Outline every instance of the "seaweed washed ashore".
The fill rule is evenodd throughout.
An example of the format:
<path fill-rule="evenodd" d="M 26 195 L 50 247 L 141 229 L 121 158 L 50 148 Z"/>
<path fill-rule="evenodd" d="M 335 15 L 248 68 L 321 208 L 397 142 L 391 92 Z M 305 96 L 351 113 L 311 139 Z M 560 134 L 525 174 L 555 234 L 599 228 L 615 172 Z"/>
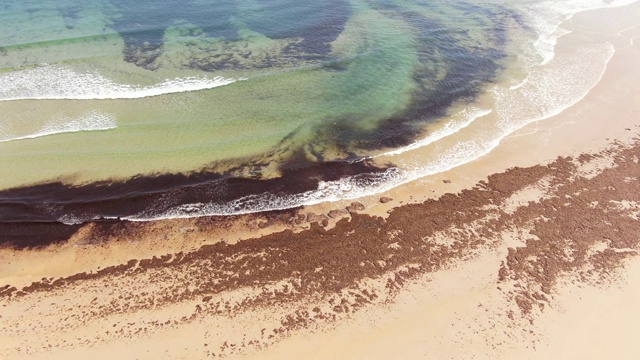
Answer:
<path fill-rule="evenodd" d="M 224 322 L 255 316 L 263 320 L 245 324 L 241 335 L 214 331 L 206 332 L 197 347 L 203 356 L 246 353 L 267 347 L 295 332 L 325 326 L 375 304 L 391 301 L 400 289 L 418 279 L 471 259 L 486 251 L 498 251 L 503 260 L 495 272 L 495 283 L 509 304 L 503 315 L 515 324 L 521 320 L 532 321 L 553 302 L 554 288 L 560 279 L 572 276 L 594 284 L 613 280 L 617 269 L 640 250 L 638 211 L 636 204 L 640 203 L 637 179 L 640 175 L 640 143 L 637 139 L 631 147 L 619 144 L 601 153 L 559 158 L 549 165 L 510 169 L 504 173 L 493 175 L 473 188 L 417 204 L 395 207 L 386 218 L 358 213 L 363 208 L 355 203 L 331 229 L 323 229 L 323 220 L 314 222 L 310 229 L 297 232 L 288 230 L 233 244 L 220 243 L 195 250 L 146 259 L 133 259 L 120 265 L 60 278 L 47 278 L 27 286 L 4 285 L 0 293 L 4 311 L 1 335 L 19 340 L 24 333 L 39 334 L 37 340 L 19 341 L 18 347 L 1 349 L 4 355 L 45 351 L 45 341 L 57 351 L 73 347 L 90 347 L 132 338 L 152 339 L 165 333 L 213 322 Z M 52 304 L 32 310 L 38 317 L 57 319 L 47 323 L 24 321 L 17 309 L 28 303 L 36 303 L 45 298 Z M 133 224 L 119 234 L 121 240 L 135 238 L 145 225 Z M 303 220 L 291 213 L 272 215 L 272 219 L 294 222 Z M 507 246 L 508 233 L 516 238 L 517 247 Z M 90 238 L 98 238 L 100 231 L 98 227 L 85 234 Z M 257 314 L 273 312 L 274 318 L 264 319 Z M 62 343 L 63 334 L 75 341 Z M 164 311 L 175 307 L 183 309 L 175 313 Z M 136 321 L 122 321 L 126 316 Z"/>

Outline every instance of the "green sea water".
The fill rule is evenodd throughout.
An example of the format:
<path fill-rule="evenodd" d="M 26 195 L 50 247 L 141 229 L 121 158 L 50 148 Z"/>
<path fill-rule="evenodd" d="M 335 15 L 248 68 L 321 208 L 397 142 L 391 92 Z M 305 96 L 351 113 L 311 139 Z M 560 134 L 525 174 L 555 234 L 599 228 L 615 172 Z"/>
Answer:
<path fill-rule="evenodd" d="M 152 3 L 129 6 L 122 2 L 92 1 L 82 5 L 63 1 L 48 1 L 29 4 L 15 1 L 3 6 L 0 42 L 0 81 L 3 85 L 0 100 L 2 153 L 0 166 L 11 174 L 0 181 L 0 188 L 57 179 L 74 182 L 126 178 L 141 174 L 193 171 L 207 167 L 220 171 L 232 170 L 275 177 L 278 163 L 287 161 L 295 154 L 313 162 L 351 158 L 368 154 L 366 149 L 384 146 L 385 134 L 376 130 L 387 119 L 414 116 L 412 105 L 437 107 L 438 98 L 430 94 L 446 76 L 451 62 L 465 62 L 465 47 L 500 52 L 490 38 L 498 32 L 490 11 L 469 17 L 452 5 L 409 2 L 339 1 L 335 3 L 238 1 L 211 12 L 210 16 L 229 16 L 223 21 L 179 18 L 170 13 L 156 15 L 162 26 L 151 23 L 141 27 L 115 24 L 120 17 L 136 22 L 156 6 Z M 496 68 L 476 70 L 477 82 L 489 81 Z M 203 7 L 220 6 L 220 2 L 191 1 L 193 11 Z M 403 119 L 416 132 L 421 119 Z M 447 24 L 465 22 L 463 30 L 447 28 Z M 216 88 L 218 76 L 233 83 Z M 198 80 L 201 86 L 185 85 L 185 78 Z M 331 33 L 318 38 L 308 35 L 314 31 Z M 164 1 L 164 11 L 174 8 L 172 1 Z M 128 11 L 140 11 L 139 17 L 124 14 Z M 35 138 L 6 141 L 46 133 Z M 456 49 L 463 57 L 451 59 Z M 159 90 L 164 81 L 175 82 Z M 327 21 L 333 28 L 321 29 Z M 470 90 L 460 89 L 461 98 Z M 314 20 L 319 26 L 307 28 Z M 156 37 L 143 32 L 162 33 Z"/>

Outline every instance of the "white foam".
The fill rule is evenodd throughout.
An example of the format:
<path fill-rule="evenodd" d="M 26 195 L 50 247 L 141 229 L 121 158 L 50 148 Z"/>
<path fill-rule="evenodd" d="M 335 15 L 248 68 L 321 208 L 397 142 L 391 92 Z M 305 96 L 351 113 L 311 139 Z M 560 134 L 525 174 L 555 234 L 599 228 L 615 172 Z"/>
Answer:
<path fill-rule="evenodd" d="M 66 214 L 56 220 L 66 225 L 79 225 L 84 223 L 85 222 L 93 220 L 98 220 L 98 218 L 96 217 L 90 218 L 86 218 L 69 214 Z"/>
<path fill-rule="evenodd" d="M 528 23 L 533 29 L 538 36 L 532 45 L 535 53 L 535 59 L 528 59 L 524 64 L 530 66 L 545 65 L 551 61 L 555 56 L 555 48 L 557 41 L 560 37 L 570 33 L 567 29 L 562 28 L 561 25 L 564 21 L 571 19 L 575 14 L 586 11 L 607 8 L 619 7 L 629 5 L 640 0 L 613 0 L 609 1 L 597 0 L 550 0 L 548 1 L 533 2 L 519 7 L 520 12 L 524 15 Z"/>
<path fill-rule="evenodd" d="M 268 193 L 247 196 L 224 204 L 206 203 L 194 203 L 177 206 L 161 211 L 151 209 L 127 218 L 131 221 L 146 221 L 207 216 L 237 215 L 287 209 L 299 206 L 307 206 L 325 202 L 354 199 L 379 194 L 406 183 L 431 175 L 443 172 L 477 159 L 487 154 L 500 143 L 501 137 L 488 142 L 478 138 L 464 142 L 460 142 L 453 148 L 446 151 L 434 161 L 421 167 L 409 170 L 396 168 L 390 168 L 379 174 L 361 174 L 341 179 L 336 181 L 320 182 L 317 189 L 299 194 L 280 196 Z"/>
<path fill-rule="evenodd" d="M 206 203 L 193 203 L 173 207 L 167 210 L 157 211 L 151 209 L 125 219 L 132 221 L 145 221 L 206 216 L 235 215 L 246 214 L 276 210 L 282 210 L 303 205 L 309 205 L 346 199 L 353 199 L 383 191 L 392 188 L 406 177 L 406 172 L 396 168 L 392 168 L 380 174 L 374 175 L 358 175 L 331 182 L 321 182 L 316 190 L 308 191 L 303 193 L 284 196 L 280 196 L 269 193 L 265 193 L 243 197 L 224 204 Z"/>
<path fill-rule="evenodd" d="M 546 119 L 555 116 L 583 99 L 602 78 L 609 62 L 615 53 L 615 49 L 611 43 L 586 45 L 581 48 L 572 56 L 552 61 L 548 66 L 532 69 L 528 77 L 529 81 L 516 89 L 494 89 L 496 100 L 495 110 L 498 117 L 498 124 L 502 132 L 509 133 L 529 123 Z"/>
<path fill-rule="evenodd" d="M 207 216 L 237 215 L 287 209 L 299 206 L 307 206 L 325 202 L 355 199 L 382 193 L 400 185 L 431 175 L 449 170 L 484 156 L 499 144 L 500 140 L 496 139 L 487 142 L 476 139 L 466 142 L 461 142 L 454 148 L 444 153 L 437 160 L 422 167 L 410 170 L 391 168 L 381 174 L 373 175 L 358 175 L 328 182 L 320 182 L 318 189 L 288 196 L 279 196 L 269 193 L 247 196 L 224 204 L 206 203 L 195 203 L 182 205 L 158 212 L 151 210 L 126 218 L 131 221 L 146 221 Z"/>
<path fill-rule="evenodd" d="M 425 138 L 417 141 L 409 145 L 392 151 L 386 152 L 377 156 L 391 156 L 400 154 L 426 146 L 442 139 L 446 137 L 454 134 L 467 127 L 477 119 L 490 114 L 493 110 L 481 109 L 472 107 L 463 110 L 454 116 L 440 129 L 430 134 Z"/>
<path fill-rule="evenodd" d="M 106 77 L 96 73 L 80 73 L 59 65 L 47 65 L 39 67 L 8 72 L 0 75 L 0 101 L 17 100 L 27 100 L 31 99 L 42 100 L 77 99 L 87 100 L 96 99 L 135 99 L 175 93 L 204 90 L 230 84 L 237 80 L 218 77 L 211 78 L 205 77 L 192 77 L 169 79 L 152 86 L 137 86 L 117 83 Z"/>
<path fill-rule="evenodd" d="M 4 138 L 0 138 L 0 142 L 4 142 L 20 140 L 37 138 L 56 134 L 67 133 L 86 131 L 97 131 L 113 129 L 117 127 L 115 116 L 93 110 L 88 112 L 82 116 L 77 118 L 63 118 L 52 120 L 47 123 L 38 131 L 31 134 L 19 136 L 4 135 Z"/>
<path fill-rule="evenodd" d="M 518 83 L 510 86 L 509 89 L 510 90 L 515 90 L 520 88 L 526 84 L 529 80 L 529 79 L 528 75 L 525 79 Z"/>

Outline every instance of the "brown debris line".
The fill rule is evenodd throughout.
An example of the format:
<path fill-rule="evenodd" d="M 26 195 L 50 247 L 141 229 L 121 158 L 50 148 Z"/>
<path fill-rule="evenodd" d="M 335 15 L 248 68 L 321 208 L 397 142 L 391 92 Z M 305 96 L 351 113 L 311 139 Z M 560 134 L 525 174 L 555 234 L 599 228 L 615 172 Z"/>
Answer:
<path fill-rule="evenodd" d="M 221 243 L 203 246 L 195 252 L 173 254 L 170 261 L 165 257 L 141 260 L 106 268 L 94 273 L 82 273 L 53 281 L 37 282 L 22 289 L 16 294 L 23 295 L 33 291 L 54 289 L 78 281 L 145 271 L 162 268 L 177 270 L 181 267 L 201 270 L 194 291 L 181 293 L 166 300 L 174 301 L 241 286 L 255 286 L 289 278 L 293 272 L 300 274 L 301 286 L 316 290 L 320 283 L 325 290 L 334 291 L 352 284 L 358 279 L 380 275 L 407 263 L 418 263 L 427 271 L 436 270 L 448 257 L 461 253 L 462 249 L 448 250 L 443 247 L 424 240 L 435 232 L 444 230 L 454 224 L 464 224 L 483 217 L 488 211 L 478 209 L 511 194 L 505 191 L 500 176 L 491 176 L 489 183 L 481 183 L 483 189 L 463 190 L 460 194 L 447 194 L 437 200 L 429 200 L 422 204 L 413 204 L 394 209 L 387 219 L 356 213 L 364 208 L 363 204 L 355 203 L 350 206 L 351 218 L 340 220 L 332 230 L 325 230 L 319 224 L 326 219 L 323 215 L 307 214 L 307 220 L 313 223 L 310 229 L 297 234 L 290 230 L 258 238 L 249 239 L 233 245 Z M 540 166 L 527 169 L 512 169 L 505 175 L 519 180 L 521 184 L 529 185 L 551 171 L 546 167 Z M 135 234 L 125 234 L 125 230 L 133 230 L 124 224 L 120 230 L 114 224 L 105 234 L 109 236 L 117 235 L 135 237 Z M 314 271 L 319 267 L 329 269 L 331 273 Z M 498 229 L 483 229 L 487 236 Z M 243 256 L 243 261 L 229 260 L 239 256 Z M 388 246 L 399 241 L 399 248 Z M 396 238 L 396 233 L 401 233 L 402 237 Z M 379 264 L 380 260 L 385 262 L 384 267 Z"/>
<path fill-rule="evenodd" d="M 282 319 L 270 338 L 289 331 L 310 326 L 317 321 L 330 321 L 375 301 L 381 296 L 392 296 L 408 280 L 422 274 L 439 270 L 453 259 L 463 259 L 470 253 L 502 242 L 501 233 L 515 229 L 530 229 L 532 239 L 528 239 L 525 246 L 510 249 L 496 277 L 497 284 L 512 284 L 509 295 L 525 316 L 548 302 L 557 281 L 567 274 L 577 274 L 586 280 L 600 279 L 638 251 L 640 224 L 628 210 L 615 205 L 615 201 L 640 202 L 640 192 L 638 188 L 640 141 L 629 147 L 616 146 L 611 152 L 574 158 L 559 158 L 547 166 L 516 168 L 491 176 L 476 187 L 421 203 L 395 207 L 386 218 L 356 213 L 364 207 L 356 202 L 347 209 L 351 215 L 338 221 L 333 229 L 325 229 L 320 225 L 326 218 L 313 214 L 306 214 L 307 221 L 313 220 L 311 228 L 297 233 L 289 230 L 229 245 L 224 243 L 203 246 L 195 251 L 137 260 L 91 273 L 82 273 L 59 279 L 46 279 L 18 290 L 9 284 L 0 287 L 0 302 L 8 306 L 42 294 L 70 294 L 83 291 L 83 286 L 107 289 L 99 297 L 77 310 L 69 320 L 60 319 L 61 327 L 67 322 L 83 323 L 91 319 L 155 308 L 188 301 L 201 302 L 190 316 L 184 316 L 178 322 L 188 322 L 208 314 L 231 316 L 256 307 L 273 307 L 310 299 L 319 305 L 306 309 L 296 309 Z M 532 201 L 513 212 L 506 212 L 499 207 L 514 194 L 543 180 L 551 182 L 550 196 Z M 593 159 L 605 155 L 614 157 L 616 165 L 591 178 L 577 177 L 579 167 Z M 235 304 L 214 300 L 217 295 L 248 288 L 256 290 Z M 386 279 L 385 295 L 361 284 L 365 279 Z M 433 239 L 443 231 L 451 237 L 446 245 Z M 294 222 L 306 219 L 298 214 L 288 214 Z M 140 286 L 117 286 L 124 281 Z"/>
<path fill-rule="evenodd" d="M 82 273 L 53 281 L 37 282 L 22 289 L 18 294 L 25 294 L 35 290 L 51 289 L 77 281 L 161 268 L 176 268 L 205 260 L 217 267 L 211 275 L 200 279 L 197 290 L 181 296 L 189 297 L 233 287 L 266 283 L 287 278 L 294 272 L 301 272 L 302 284 L 311 284 L 320 281 L 326 289 L 337 290 L 365 276 L 375 276 L 407 263 L 420 263 L 426 271 L 437 269 L 443 259 L 452 255 L 445 249 L 425 241 L 430 235 L 454 225 L 462 226 L 485 216 L 488 211 L 479 209 L 486 205 L 499 203 L 520 189 L 550 174 L 558 175 L 562 178 L 568 177 L 575 166 L 566 158 L 560 158 L 548 166 L 536 166 L 529 168 L 514 168 L 504 173 L 490 176 L 487 182 L 480 182 L 480 186 L 470 190 L 464 190 L 459 194 L 447 194 L 436 200 L 429 200 L 421 204 L 406 205 L 393 209 L 387 219 L 352 213 L 351 220 L 343 219 L 333 229 L 326 231 L 315 223 L 309 230 L 298 233 L 289 230 L 259 238 L 250 239 L 234 245 L 218 244 L 205 246 L 191 253 L 181 253 L 137 261 L 133 259 L 126 264 L 111 267 L 92 273 Z M 535 203 L 511 216 L 504 215 L 492 228 L 478 229 L 488 237 L 507 222 L 523 225 L 529 218 L 524 211 L 553 219 L 559 215 L 554 208 L 546 204 L 565 200 L 557 197 L 541 203 Z M 558 231 L 541 230 L 545 227 L 564 226 L 568 231 L 575 232 L 570 226 L 581 220 L 572 216 L 568 222 L 536 222 L 536 230 L 545 231 L 538 236 L 556 240 Z M 135 237 L 124 232 L 130 228 L 124 226 L 119 230 L 111 228 L 105 234 Z M 263 255 L 250 257 L 241 264 L 230 260 L 233 256 L 263 253 Z M 323 266 L 334 271 L 327 280 L 324 273 L 318 274 L 315 269 Z M 348 210 L 362 210 L 363 206 L 355 202 Z M 386 259 L 387 265 L 383 267 L 374 264 L 380 259 Z M 212 279 L 218 284 L 212 288 L 207 285 L 206 279 Z M 578 182 L 574 182 L 571 191 L 585 187 Z M 235 275 L 219 278 L 217 273 L 230 272 Z M 311 220 L 323 220 L 322 216 L 310 214 Z M 399 242 L 399 248 L 389 248 L 389 243 Z M 473 241 L 482 242 L 482 236 L 477 236 Z M 257 274 L 250 270 L 264 268 Z M 8 295 L 9 291 L 2 291 L 0 295 Z M 633 187 L 636 183 L 629 183 L 627 187 Z M 533 244 L 520 250 L 532 248 Z M 400 237 L 391 234 L 402 233 Z M 252 276 L 242 276 L 248 272 Z"/>

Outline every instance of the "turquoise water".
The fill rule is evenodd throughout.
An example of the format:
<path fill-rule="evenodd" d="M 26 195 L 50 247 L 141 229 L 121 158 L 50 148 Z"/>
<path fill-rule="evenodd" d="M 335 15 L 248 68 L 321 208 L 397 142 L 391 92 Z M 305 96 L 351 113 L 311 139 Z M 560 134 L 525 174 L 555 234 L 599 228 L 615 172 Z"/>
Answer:
<path fill-rule="evenodd" d="M 311 161 L 343 159 L 365 154 L 367 149 L 398 145 L 420 132 L 420 124 L 432 116 L 421 117 L 421 111 L 438 115 L 453 101 L 473 95 L 485 82 L 492 80 L 503 56 L 499 38 L 504 30 L 492 17 L 508 16 L 500 7 L 466 16 L 468 4 L 423 5 L 411 2 L 285 1 L 151 1 L 92 1 L 81 5 L 57 0 L 37 3 L 9 2 L 2 12 L 0 99 L 16 99 L 20 104 L 0 102 L 4 118 L 0 134 L 1 141 L 61 131 L 66 133 L 4 145 L 13 156 L 2 156 L 3 168 L 11 168 L 20 183 L 69 176 L 82 180 L 121 179 L 140 174 L 173 171 L 186 172 L 219 163 L 287 162 L 292 152 L 300 152 Z M 397 128 L 378 129 L 392 117 Z M 464 29 L 447 29 L 448 24 L 466 22 Z M 59 163 L 50 171 L 42 171 L 43 164 Z M 17 184 L 3 178 L 4 187 Z M 19 113 L 24 108 L 31 108 L 29 115 Z M 21 24 L 34 24 L 23 32 Z M 70 134 L 72 130 L 93 131 Z"/>
<path fill-rule="evenodd" d="M 305 0 L 163 1 L 92 0 L 81 3 L 63 0 L 5 1 L 0 8 L 0 139 L 0 190 L 55 183 L 70 187 L 110 183 L 123 184 L 138 178 L 160 178 L 167 174 L 207 174 L 213 178 L 280 179 L 295 170 L 336 163 L 355 164 L 383 154 L 391 154 L 422 146 L 427 139 L 438 139 L 488 114 L 502 114 L 497 103 L 481 108 L 475 101 L 500 84 L 516 90 L 531 78 L 532 70 L 551 60 L 559 24 L 577 10 L 612 5 L 593 1 L 521 1 L 513 2 L 366 0 L 331 0 L 322 2 Z M 256 204 L 258 193 L 249 192 L 206 213 L 221 213 L 278 208 L 344 197 L 339 189 L 312 196 L 307 194 L 294 201 L 266 196 Z M 373 182 L 377 186 L 397 178 L 397 170 L 391 170 Z M 180 216 L 190 204 L 174 201 L 170 216 Z M 485 149 L 463 148 L 456 156 L 481 154 Z M 157 191 L 169 193 L 182 186 L 179 181 Z M 353 186 L 366 186 L 348 171 Z M 124 198 L 140 189 L 121 192 L 112 197 Z M 319 178 L 318 190 L 329 185 Z M 64 208 L 66 201 L 51 200 Z M 46 196 L 33 202 L 47 203 Z"/>

